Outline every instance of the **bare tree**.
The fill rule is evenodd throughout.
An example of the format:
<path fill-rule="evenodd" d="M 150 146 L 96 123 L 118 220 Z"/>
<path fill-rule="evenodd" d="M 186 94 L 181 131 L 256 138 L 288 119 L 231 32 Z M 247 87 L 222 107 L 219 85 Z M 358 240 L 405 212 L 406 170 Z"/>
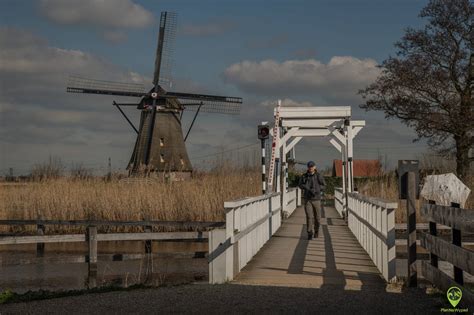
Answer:
<path fill-rule="evenodd" d="M 35 164 L 32 169 L 31 173 L 33 180 L 41 180 L 56 179 L 62 176 L 65 168 L 63 162 L 59 157 L 55 156 L 49 156 L 48 161 L 41 163 Z"/>
<path fill-rule="evenodd" d="M 366 102 L 360 106 L 367 110 L 383 110 L 387 118 L 397 118 L 417 131 L 418 139 L 427 138 L 430 146 L 441 154 L 455 154 L 457 164 L 456 169 L 459 178 L 466 179 L 470 165 L 469 149 L 474 145 L 473 125 L 474 117 L 472 91 L 474 58 L 472 54 L 474 46 L 474 5 L 468 0 L 431 0 L 418 16 L 427 20 L 425 28 L 417 30 L 409 27 L 401 40 L 396 43 L 397 53 L 395 57 L 391 56 L 381 64 L 382 72 L 375 82 L 359 92 Z"/>

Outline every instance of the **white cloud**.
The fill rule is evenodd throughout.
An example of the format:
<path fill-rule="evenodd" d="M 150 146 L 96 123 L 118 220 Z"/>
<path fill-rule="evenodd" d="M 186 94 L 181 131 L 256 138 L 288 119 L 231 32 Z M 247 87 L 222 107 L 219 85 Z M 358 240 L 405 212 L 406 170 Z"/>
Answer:
<path fill-rule="evenodd" d="M 12 28 L 0 28 L 0 85 L 0 160 L 1 168 L 9 166 L 16 167 L 21 162 L 23 166 L 32 164 L 52 153 L 60 155 L 65 159 L 89 160 L 93 155 L 109 154 L 124 162 L 128 159 L 133 143 L 134 133 L 118 112 L 111 105 L 112 99 L 108 97 L 66 93 L 67 78 L 70 73 L 92 78 L 125 82 L 148 83 L 152 80 L 134 72 L 128 72 L 100 57 L 78 50 L 71 50 L 50 46 L 46 40 L 28 31 Z M 137 124 L 139 112 L 133 108 L 125 110 Z M 34 155 L 21 156 L 22 152 L 28 151 L 28 147 L 36 150 Z M 110 142 L 123 143 L 122 147 L 109 147 Z M 123 99 L 127 102 L 138 101 L 134 99 Z M 77 139 L 82 139 L 82 145 Z M 93 154 L 89 150 L 95 150 Z"/>
<path fill-rule="evenodd" d="M 327 101 L 357 99 L 357 91 L 373 81 L 379 75 L 380 71 L 375 60 L 371 59 L 360 59 L 348 56 L 333 56 L 327 64 L 314 59 L 302 60 L 289 60 L 282 62 L 269 59 L 258 62 L 254 61 L 244 61 L 233 64 L 224 71 L 223 76 L 226 82 L 234 84 L 243 91 L 255 94 L 266 95 L 283 95 L 287 96 L 303 94 L 319 95 L 323 99 Z"/>
<path fill-rule="evenodd" d="M 136 73 L 124 71 L 119 67 L 100 57 L 81 51 L 64 49 L 50 46 L 45 39 L 39 37 L 28 31 L 14 28 L 0 28 L 0 60 L 0 75 L 1 89 L 0 100 L 24 104 L 44 105 L 50 107 L 62 107 L 64 102 L 71 104 L 72 95 L 65 93 L 68 75 L 72 74 L 94 78 L 126 82 L 147 83 L 152 81 Z M 86 106 L 81 102 L 77 102 L 78 106 Z"/>
<path fill-rule="evenodd" d="M 153 14 L 141 6 L 130 0 L 70 0 L 66 1 L 62 0 L 40 0 L 40 12 L 47 18 L 56 23 L 66 25 L 84 25 L 111 28 L 143 28 L 151 25 L 154 20 Z"/>

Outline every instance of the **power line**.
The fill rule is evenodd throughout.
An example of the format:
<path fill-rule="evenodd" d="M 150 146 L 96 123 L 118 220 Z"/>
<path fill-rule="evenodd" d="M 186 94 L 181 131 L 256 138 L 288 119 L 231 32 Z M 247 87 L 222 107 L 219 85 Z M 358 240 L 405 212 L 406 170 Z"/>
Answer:
<path fill-rule="evenodd" d="M 253 143 L 255 144 L 250 144 L 235 148 L 222 151 L 221 151 L 214 153 L 201 156 L 195 157 L 192 159 L 195 160 L 200 159 L 208 157 L 217 155 L 226 153 L 240 150 L 246 148 L 259 145 L 259 143 Z"/>

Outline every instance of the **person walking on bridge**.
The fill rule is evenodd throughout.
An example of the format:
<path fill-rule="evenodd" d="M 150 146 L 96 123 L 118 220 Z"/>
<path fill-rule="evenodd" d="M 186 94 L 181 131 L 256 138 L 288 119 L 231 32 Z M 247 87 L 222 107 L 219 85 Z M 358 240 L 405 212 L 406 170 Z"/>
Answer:
<path fill-rule="evenodd" d="M 308 239 L 311 240 L 313 236 L 318 237 L 320 223 L 321 207 L 321 196 L 324 190 L 326 184 L 324 178 L 317 170 L 313 161 L 309 161 L 307 164 L 307 172 L 303 174 L 299 181 L 299 188 L 303 190 L 303 203 L 306 215 Z"/>

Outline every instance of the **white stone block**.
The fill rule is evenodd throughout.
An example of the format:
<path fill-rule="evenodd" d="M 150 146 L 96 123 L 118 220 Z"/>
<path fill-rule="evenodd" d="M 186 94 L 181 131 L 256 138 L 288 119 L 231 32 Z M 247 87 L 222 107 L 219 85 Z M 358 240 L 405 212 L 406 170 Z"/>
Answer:
<path fill-rule="evenodd" d="M 425 178 L 425 182 L 419 195 L 426 199 L 435 201 L 439 205 L 451 206 L 451 202 L 459 203 L 462 208 L 465 206 L 465 203 L 471 191 L 463 182 L 452 173 L 436 175 L 430 175 Z"/>

